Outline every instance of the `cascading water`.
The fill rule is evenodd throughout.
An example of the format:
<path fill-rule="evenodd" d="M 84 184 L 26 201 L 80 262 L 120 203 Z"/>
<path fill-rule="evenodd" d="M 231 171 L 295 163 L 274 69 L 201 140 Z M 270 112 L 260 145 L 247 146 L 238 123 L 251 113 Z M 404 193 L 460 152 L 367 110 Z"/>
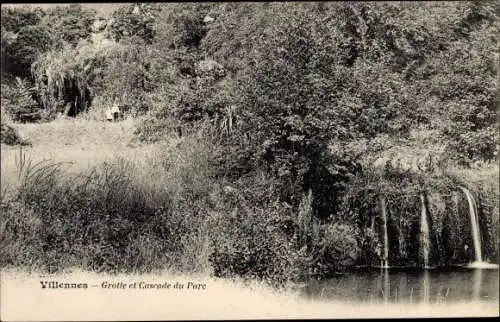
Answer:
<path fill-rule="evenodd" d="M 459 187 L 465 194 L 468 201 L 470 218 L 474 250 L 475 254 L 475 262 L 482 263 L 481 237 L 479 228 L 477 212 L 477 208 L 474 197 L 469 190 L 463 187 Z"/>
<path fill-rule="evenodd" d="M 384 249 L 382 267 L 384 268 L 388 268 L 389 266 L 389 250 L 388 239 L 387 222 L 387 218 L 385 200 L 383 197 L 380 197 L 381 210 L 382 214 L 383 224 L 383 231 L 384 245 Z"/>
<path fill-rule="evenodd" d="M 423 256 L 424 268 L 428 268 L 429 266 L 430 241 L 430 237 L 429 226 L 427 216 L 427 211 L 425 203 L 425 199 L 424 194 L 420 195 L 421 203 L 421 209 L 420 232 L 420 243 Z"/>

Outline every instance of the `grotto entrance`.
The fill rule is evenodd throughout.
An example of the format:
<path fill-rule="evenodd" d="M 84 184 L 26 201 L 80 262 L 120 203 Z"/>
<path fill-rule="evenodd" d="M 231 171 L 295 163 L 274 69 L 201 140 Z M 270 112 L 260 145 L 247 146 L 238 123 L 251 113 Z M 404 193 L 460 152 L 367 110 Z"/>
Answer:
<path fill-rule="evenodd" d="M 71 117 L 75 117 L 80 113 L 86 110 L 91 104 L 92 99 L 90 90 L 83 81 L 77 78 L 73 78 L 69 79 L 64 79 L 64 92 L 63 97 L 64 115 Z"/>

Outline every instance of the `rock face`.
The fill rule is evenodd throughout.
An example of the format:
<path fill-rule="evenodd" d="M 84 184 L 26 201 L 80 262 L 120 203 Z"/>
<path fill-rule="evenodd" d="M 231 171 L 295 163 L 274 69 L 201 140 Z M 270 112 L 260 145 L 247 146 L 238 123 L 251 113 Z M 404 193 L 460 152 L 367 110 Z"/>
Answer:
<path fill-rule="evenodd" d="M 382 168 L 388 164 L 389 164 L 393 167 L 402 169 L 408 171 L 423 172 L 427 172 L 438 171 L 440 162 L 439 155 L 436 157 L 428 153 L 429 154 L 420 154 L 404 155 L 400 154 L 396 155 L 385 155 L 378 158 L 373 162 L 373 166 L 377 168 Z"/>

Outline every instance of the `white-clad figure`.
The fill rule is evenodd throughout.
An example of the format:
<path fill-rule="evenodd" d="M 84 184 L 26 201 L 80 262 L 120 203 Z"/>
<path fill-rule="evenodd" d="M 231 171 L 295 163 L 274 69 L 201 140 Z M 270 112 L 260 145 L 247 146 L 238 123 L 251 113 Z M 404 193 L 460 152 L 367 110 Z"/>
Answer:
<path fill-rule="evenodd" d="M 112 121 L 114 122 L 118 121 L 120 110 L 119 106 L 116 100 L 115 101 L 112 107 L 107 109 L 106 113 L 106 117 L 108 121 Z"/>
<path fill-rule="evenodd" d="M 214 21 L 215 19 L 207 14 L 204 18 L 203 21 L 205 23 L 210 23 Z"/>

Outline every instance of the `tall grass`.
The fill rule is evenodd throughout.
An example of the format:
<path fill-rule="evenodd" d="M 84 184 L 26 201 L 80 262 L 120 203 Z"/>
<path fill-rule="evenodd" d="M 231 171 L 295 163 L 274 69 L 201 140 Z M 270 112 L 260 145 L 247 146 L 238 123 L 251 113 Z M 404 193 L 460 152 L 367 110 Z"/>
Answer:
<path fill-rule="evenodd" d="M 35 162 L 21 149 L 15 160 L 15 176 L 2 198 L 0 265 L 4 267 L 26 267 L 31 270 L 58 271 L 71 267 L 94 271 L 119 272 L 147 272 L 165 269 L 173 271 L 206 273 L 221 276 L 286 280 L 289 276 L 302 274 L 294 270 L 309 267 L 310 252 L 300 252 L 301 248 L 317 241 L 308 240 L 309 232 L 316 225 L 313 221 L 310 207 L 312 195 L 304 196 L 303 208 L 296 216 L 277 202 L 272 179 L 263 174 L 229 183 L 213 174 L 218 169 L 212 162 L 219 151 L 213 135 L 205 130 L 193 132 L 147 158 L 136 160 L 119 157 L 71 173 L 65 163 L 46 160 Z M 301 226 L 299 240 L 291 243 L 282 226 L 290 218 L 292 232 L 294 224 Z"/>
<path fill-rule="evenodd" d="M 46 160 L 34 163 L 21 149 L 16 159 L 16 174 L 10 185 L 3 190 L 2 197 L 1 239 L 2 247 L 1 266 L 28 266 L 34 269 L 58 270 L 70 266 L 93 270 L 122 271 L 148 271 L 161 268 L 187 266 L 200 270 L 202 265 L 196 257 L 204 243 L 198 224 L 203 222 L 192 220 L 197 209 L 193 208 L 199 195 L 207 194 L 209 185 L 202 180 L 208 176 L 202 172 L 206 164 L 202 159 L 204 146 L 186 139 L 182 144 L 187 147 L 174 151 L 176 158 L 172 163 L 157 155 L 150 159 L 139 162 L 117 157 L 111 161 L 106 161 L 75 174 L 67 172 L 63 163 Z"/>

